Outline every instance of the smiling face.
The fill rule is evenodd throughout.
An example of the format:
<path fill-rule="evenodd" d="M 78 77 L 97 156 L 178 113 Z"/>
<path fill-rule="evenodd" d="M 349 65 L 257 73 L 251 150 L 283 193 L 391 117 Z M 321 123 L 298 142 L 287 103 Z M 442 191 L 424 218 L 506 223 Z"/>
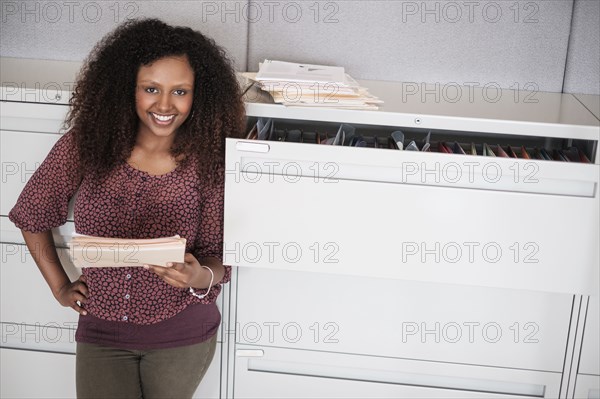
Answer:
<path fill-rule="evenodd" d="M 141 66 L 137 75 L 136 100 L 136 111 L 140 121 L 138 132 L 138 136 L 148 137 L 155 136 L 173 139 L 175 133 L 188 117 L 192 109 L 194 81 L 194 72 L 185 56 L 175 56 L 159 59 L 150 64 Z"/>

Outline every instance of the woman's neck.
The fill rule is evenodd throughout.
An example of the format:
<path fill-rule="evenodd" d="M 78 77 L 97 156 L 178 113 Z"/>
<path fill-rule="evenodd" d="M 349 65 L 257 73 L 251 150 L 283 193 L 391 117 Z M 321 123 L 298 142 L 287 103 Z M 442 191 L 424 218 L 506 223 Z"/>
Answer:
<path fill-rule="evenodd" d="M 130 165 L 137 169 L 153 175 L 161 175 L 173 171 L 177 166 L 177 160 L 172 157 L 171 149 L 174 139 L 174 135 L 163 137 L 155 135 L 150 132 L 145 132 L 141 129 L 138 133 L 134 147 L 127 161 Z"/>
<path fill-rule="evenodd" d="M 157 136 L 151 133 L 152 132 L 147 132 L 142 129 L 138 132 L 135 145 L 138 149 L 148 154 L 153 154 L 170 153 L 174 140 L 174 135 L 163 137 Z"/>

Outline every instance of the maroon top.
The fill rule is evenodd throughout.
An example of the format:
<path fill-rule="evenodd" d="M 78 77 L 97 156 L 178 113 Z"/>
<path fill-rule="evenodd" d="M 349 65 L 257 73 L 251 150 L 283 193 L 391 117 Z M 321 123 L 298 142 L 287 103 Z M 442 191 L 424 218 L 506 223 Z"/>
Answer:
<path fill-rule="evenodd" d="M 125 162 L 115 168 L 103 182 L 99 183 L 87 177 L 77 181 L 78 158 L 71 133 L 66 133 L 56 143 L 44 161 L 29 180 L 9 216 L 18 228 L 32 232 L 45 231 L 64 224 L 67 219 L 69 201 L 77 191 L 74 207 L 75 229 L 77 233 L 94 236 L 135 239 L 165 237 L 179 235 L 187 240 L 186 250 L 198 258 L 211 256 L 222 259 L 223 209 L 223 184 L 210 188 L 198 177 L 194 162 L 189 162 L 164 175 L 154 176 L 134 168 Z M 215 301 L 221 289 L 220 284 L 213 286 L 208 296 L 200 300 L 185 289 L 173 287 L 150 271 L 139 267 L 118 267 L 114 268 L 82 268 L 89 291 L 88 301 L 85 306 L 89 316 L 80 316 L 76 341 L 136 349 L 173 347 L 201 342 L 211 337 L 218 329 L 220 317 Z M 231 267 L 225 267 L 226 271 L 222 283 L 230 281 Z M 197 289 L 198 294 L 207 290 Z"/>

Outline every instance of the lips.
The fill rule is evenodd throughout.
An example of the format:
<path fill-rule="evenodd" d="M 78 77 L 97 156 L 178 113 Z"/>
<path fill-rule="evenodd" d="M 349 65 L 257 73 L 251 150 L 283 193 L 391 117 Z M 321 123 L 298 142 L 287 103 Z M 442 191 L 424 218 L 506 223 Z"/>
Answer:
<path fill-rule="evenodd" d="M 156 114 L 158 113 L 151 112 L 150 115 L 151 115 L 154 122 L 159 125 L 163 125 L 163 126 L 171 124 L 174 120 L 175 116 L 174 114 L 168 115 Z"/>

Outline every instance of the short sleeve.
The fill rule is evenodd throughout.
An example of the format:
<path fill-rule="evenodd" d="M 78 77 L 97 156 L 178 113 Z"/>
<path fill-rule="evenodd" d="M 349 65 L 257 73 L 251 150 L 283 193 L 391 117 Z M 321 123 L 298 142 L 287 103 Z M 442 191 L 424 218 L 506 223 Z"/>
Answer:
<path fill-rule="evenodd" d="M 204 191 L 202 201 L 200 218 L 201 224 L 199 231 L 199 236 L 196 247 L 195 255 L 200 258 L 205 257 L 214 257 L 222 260 L 223 248 L 224 203 L 224 184 L 218 184 Z M 225 274 L 221 283 L 229 282 L 231 277 L 231 266 L 225 266 Z"/>
<path fill-rule="evenodd" d="M 9 219 L 20 229 L 35 233 L 52 229 L 66 223 L 68 212 L 69 201 L 75 193 L 79 185 L 78 174 L 78 158 L 73 136 L 69 131 L 57 141 L 45 159 L 26 184 L 15 205 L 9 213 Z"/>

